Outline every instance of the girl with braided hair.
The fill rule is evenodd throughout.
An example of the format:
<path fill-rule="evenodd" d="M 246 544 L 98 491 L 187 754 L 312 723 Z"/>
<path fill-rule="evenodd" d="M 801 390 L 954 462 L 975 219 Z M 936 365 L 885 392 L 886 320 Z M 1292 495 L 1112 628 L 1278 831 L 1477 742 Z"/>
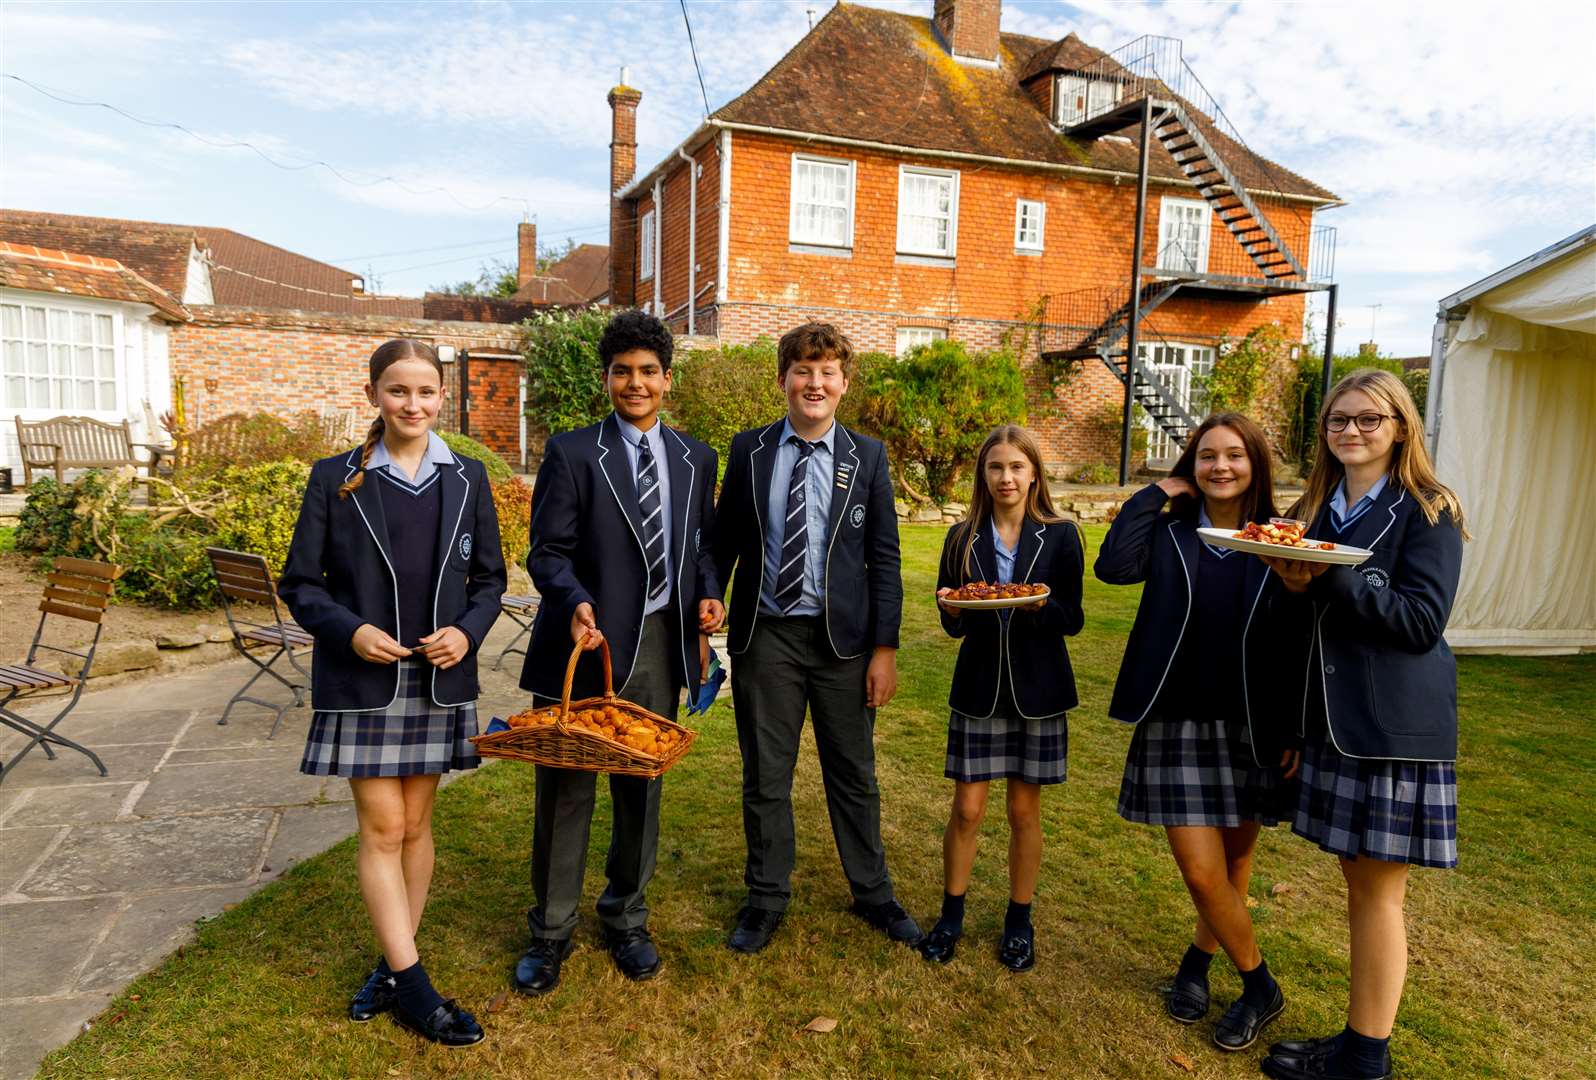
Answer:
<path fill-rule="evenodd" d="M 470 737 L 478 733 L 476 652 L 497 618 L 506 581 L 497 520 L 484 465 L 455 455 L 431 429 L 443 400 L 443 369 L 432 346 L 401 338 L 384 343 L 371 356 L 366 396 L 379 411 L 362 446 L 314 464 L 278 591 L 296 619 L 313 637 L 312 718 L 301 770 L 308 774 L 346 777 L 353 793 L 359 827 L 358 876 L 382 958 L 350 1005 L 350 1019 L 360 1023 L 388 1010 L 401 1025 L 447 1047 L 480 1043 L 484 1032 L 470 1014 L 436 992 L 420 962 L 415 942 L 434 867 L 430 819 L 440 774 L 479 764 Z"/>

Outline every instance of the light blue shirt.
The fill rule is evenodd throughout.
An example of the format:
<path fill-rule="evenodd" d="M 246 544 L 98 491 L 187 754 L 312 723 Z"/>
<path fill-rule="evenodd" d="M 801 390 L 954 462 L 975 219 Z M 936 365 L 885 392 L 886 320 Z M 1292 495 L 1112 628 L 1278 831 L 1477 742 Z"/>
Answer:
<path fill-rule="evenodd" d="M 1013 582 L 1015 565 L 1019 548 L 1018 540 L 1012 549 L 1005 546 L 994 520 L 989 522 L 993 537 L 995 554 L 995 572 L 998 584 L 1008 584 Z"/>
<path fill-rule="evenodd" d="M 1369 490 L 1349 511 L 1347 506 L 1346 481 L 1344 476 L 1330 498 L 1331 524 L 1339 532 L 1345 531 L 1368 511 L 1383 492 L 1387 482 L 1387 475 L 1382 475 Z"/>
<path fill-rule="evenodd" d="M 435 432 L 429 430 L 426 447 L 414 477 L 410 477 L 391 457 L 384 441 L 380 440 L 373 449 L 367 463 L 367 470 L 385 468 L 390 476 L 419 492 L 425 490 L 436 475 L 439 467 L 455 464 L 455 457 L 441 437 Z"/>
<path fill-rule="evenodd" d="M 667 575 L 674 583 L 673 565 L 671 559 L 671 531 L 672 513 L 668 464 L 662 426 L 657 417 L 652 427 L 646 433 L 617 415 L 616 422 L 622 438 L 635 491 L 641 442 L 646 438 L 652 455 L 659 487 L 665 561 Z M 644 616 L 666 608 L 672 591 L 667 589 L 655 599 L 645 603 Z"/>
<path fill-rule="evenodd" d="M 1235 553 L 1234 549 L 1220 548 L 1203 541 L 1204 545 L 1210 553 L 1218 558 L 1223 559 Z M 1199 505 L 1198 528 L 1213 528 L 1212 522 L 1206 511 L 1206 505 Z"/>
<path fill-rule="evenodd" d="M 805 484 L 807 539 L 800 599 L 788 615 L 820 615 L 823 610 L 826 536 L 833 493 L 835 456 L 834 446 L 837 427 L 835 422 L 818 441 L 808 463 Z M 764 576 L 760 608 L 766 615 L 781 615 L 774 599 L 787 513 L 787 504 L 792 471 L 799 457 L 798 447 L 789 441 L 797 437 L 789 421 L 783 421 L 773 465 L 766 522 Z"/>

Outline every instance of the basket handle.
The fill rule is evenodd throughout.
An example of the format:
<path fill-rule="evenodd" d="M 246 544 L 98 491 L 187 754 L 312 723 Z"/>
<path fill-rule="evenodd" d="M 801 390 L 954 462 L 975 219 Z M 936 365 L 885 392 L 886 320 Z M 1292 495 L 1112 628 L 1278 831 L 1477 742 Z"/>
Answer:
<path fill-rule="evenodd" d="M 563 683 L 560 714 L 556 725 L 563 734 L 566 730 L 565 723 L 569 713 L 575 672 L 587 642 L 593 635 L 591 631 L 587 631 L 575 646 L 568 661 Z M 600 638 L 600 646 L 604 675 L 604 697 L 614 698 L 612 663 L 610 650 L 607 638 Z"/>

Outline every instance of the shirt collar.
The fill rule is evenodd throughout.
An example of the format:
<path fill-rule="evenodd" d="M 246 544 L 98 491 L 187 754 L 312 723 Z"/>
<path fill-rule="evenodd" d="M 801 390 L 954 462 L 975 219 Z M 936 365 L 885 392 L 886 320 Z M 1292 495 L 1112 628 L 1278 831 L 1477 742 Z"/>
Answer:
<path fill-rule="evenodd" d="M 1206 510 L 1205 502 L 1199 502 L 1199 511 L 1197 519 L 1197 528 L 1214 528 L 1213 524 Z M 1204 545 L 1214 555 L 1222 559 L 1234 553 L 1233 549 L 1221 548 L 1213 545 L 1204 540 Z"/>
<path fill-rule="evenodd" d="M 626 441 L 635 449 L 640 447 L 645 437 L 649 439 L 652 450 L 655 446 L 663 447 L 662 436 L 662 420 L 656 415 L 654 425 L 646 432 L 639 430 L 635 425 L 615 414 L 616 423 L 622 438 Z"/>
<path fill-rule="evenodd" d="M 825 434 L 816 440 L 811 440 L 817 448 L 823 448 L 829 453 L 833 452 L 837 426 L 834 420 Z M 790 422 L 790 419 L 784 419 L 778 445 L 786 445 L 790 438 L 798 437 Z"/>
<path fill-rule="evenodd" d="M 1330 499 L 1330 506 L 1339 518 L 1346 518 L 1348 511 L 1345 475 L 1341 480 Z M 1357 505 L 1371 504 L 1382 494 L 1389 478 L 1383 473 L 1365 495 L 1360 498 Z"/>
<path fill-rule="evenodd" d="M 419 484 L 438 468 L 455 462 L 454 456 L 442 438 L 435 431 L 429 431 L 427 444 L 413 482 Z M 385 441 L 379 439 L 368 460 L 367 469 L 373 469 L 385 466 L 401 478 L 405 478 L 403 470 L 396 466 L 386 447 Z"/>

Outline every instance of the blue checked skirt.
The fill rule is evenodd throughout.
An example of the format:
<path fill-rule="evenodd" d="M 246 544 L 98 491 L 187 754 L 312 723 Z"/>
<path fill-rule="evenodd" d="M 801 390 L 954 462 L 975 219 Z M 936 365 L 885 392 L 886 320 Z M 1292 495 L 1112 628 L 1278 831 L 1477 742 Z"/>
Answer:
<path fill-rule="evenodd" d="M 429 692 L 431 665 L 421 661 L 400 661 L 400 690 L 394 702 L 385 710 L 353 712 L 313 712 L 300 772 L 349 778 L 401 777 L 475 768 L 480 762 L 475 746 L 466 740 L 478 733 L 476 703 L 441 708 L 432 703 Z"/>
<path fill-rule="evenodd" d="M 1324 734 L 1309 738 L 1303 752 L 1300 791 L 1291 830 L 1327 851 L 1345 858 L 1367 857 L 1439 868 L 1455 867 L 1458 860 L 1456 836 L 1456 779 L 1454 763 L 1351 759 L 1337 752 Z"/>
<path fill-rule="evenodd" d="M 1278 824 L 1288 813 L 1293 782 L 1284 780 L 1279 767 L 1260 767 L 1253 761 L 1250 747 L 1230 734 L 1223 720 L 1167 720 L 1154 718 L 1142 721 L 1136 728 L 1129 748 L 1118 801 L 1118 814 L 1127 821 L 1165 826 L 1237 827 L 1252 820 L 1267 826 Z"/>
<path fill-rule="evenodd" d="M 1039 720 L 1030 720 L 1007 715 L 1007 710 L 1000 709 L 989 719 L 970 718 L 955 710 L 950 713 L 946 758 L 945 777 L 962 782 L 978 782 L 1002 779 L 1012 779 L 1034 784 L 1057 784 L 1065 781 L 1067 768 L 1067 725 L 1065 715 Z"/>

